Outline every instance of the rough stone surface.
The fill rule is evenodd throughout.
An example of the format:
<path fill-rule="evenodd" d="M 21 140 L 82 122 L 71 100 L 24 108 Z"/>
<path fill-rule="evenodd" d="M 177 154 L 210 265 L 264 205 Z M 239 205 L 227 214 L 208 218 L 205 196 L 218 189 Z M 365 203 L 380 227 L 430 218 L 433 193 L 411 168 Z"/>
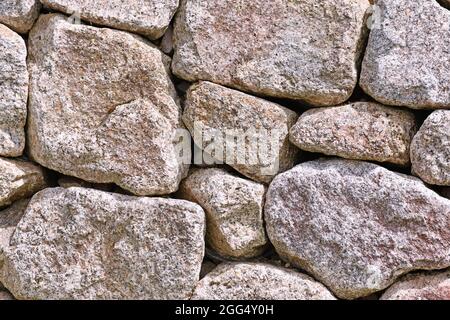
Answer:
<path fill-rule="evenodd" d="M 265 247 L 267 241 L 264 228 L 263 213 L 265 190 L 264 185 L 237 177 L 222 169 L 213 169 L 195 169 L 182 183 L 180 187 L 180 194 L 183 198 L 197 203 L 202 206 L 206 213 L 207 229 L 207 244 L 222 256 L 236 258 L 249 258 L 261 254 Z"/>
<path fill-rule="evenodd" d="M 204 252 L 204 212 L 198 205 L 182 200 L 140 197 L 133 197 L 80 188 L 55 188 L 44 190 L 33 197 L 22 219 L 16 229 L 4 254 L 4 262 L 0 275 L 0 279 L 8 290 L 18 299 L 189 299 L 198 280 Z"/>
<path fill-rule="evenodd" d="M 296 148 L 290 145 L 288 136 L 290 127 L 294 125 L 298 117 L 296 113 L 277 104 L 260 99 L 241 92 L 208 82 L 201 82 L 192 86 L 188 91 L 183 116 L 183 120 L 193 136 L 194 142 L 208 154 L 232 167 L 244 175 L 254 180 L 265 183 L 270 182 L 275 175 L 292 167 L 296 158 Z M 235 148 L 229 147 L 234 142 Z M 234 153 L 233 157 L 228 155 Z"/>
<path fill-rule="evenodd" d="M 290 131 L 290 141 L 299 148 L 311 152 L 315 152 L 338 156 L 350 159 L 386 162 L 401 165 L 408 165 L 410 161 L 410 143 L 417 130 L 417 126 L 414 114 L 410 112 L 381 105 L 374 103 L 360 102 L 337 107 L 311 109 L 302 114 L 297 123 Z"/>
<path fill-rule="evenodd" d="M 178 7 L 179 0 L 125 0 L 127 1 L 119 0 L 40 0 L 44 5 L 55 10 L 77 16 L 84 20 L 118 29 L 134 32 L 144 35 L 152 39 L 158 39 L 163 35 Z"/>
<path fill-rule="evenodd" d="M 26 209 L 30 199 L 23 199 L 18 201 L 17 201 L 9 207 L 0 212 L 0 270 L 3 263 L 3 253 L 5 249 L 9 246 L 9 242 L 12 235 L 16 227 L 23 215 Z M 9 294 L 4 287 L 0 279 L 0 300 L 8 298 Z"/>
<path fill-rule="evenodd" d="M 23 216 L 28 205 L 30 199 L 22 199 L 14 203 L 6 209 L 0 212 L 0 269 L 2 264 L 3 258 L 3 253 L 5 249 L 9 246 L 10 239 L 15 230 L 16 226 L 20 221 Z M 3 287 L 0 281 L 0 292 Z"/>
<path fill-rule="evenodd" d="M 17 34 L 5 26 L 0 24 L 0 156 L 16 157 L 21 155 L 25 146 L 25 133 L 24 129 L 26 121 L 28 89 L 28 74 L 26 62 L 27 52 L 24 40 Z M 1 12 L 2 3 L 0 3 L 0 10 Z"/>
<path fill-rule="evenodd" d="M 379 102 L 390 105 L 406 106 L 412 108 L 419 109 L 450 108 L 450 102 L 450 32 L 450 11 L 442 7 L 434 0 L 378 0 L 377 4 L 379 19 L 371 31 L 362 68 L 360 84 L 365 91 Z"/>
<path fill-rule="evenodd" d="M 197 286 L 193 295 L 193 299 L 198 300 L 308 300 L 335 300 L 332 294 L 325 287 L 308 276 L 289 269 L 279 267 L 264 263 L 222 263 L 203 278 Z"/>
<path fill-rule="evenodd" d="M 63 176 L 59 178 L 57 182 L 59 186 L 65 188 L 76 187 L 89 188 L 96 189 L 104 191 L 114 191 L 115 187 L 115 185 L 111 184 L 97 184 L 88 182 L 74 177 L 67 176 Z"/>
<path fill-rule="evenodd" d="M 280 256 L 293 265 L 307 271 L 333 291 L 338 297 L 350 299 L 365 296 L 385 288 L 392 284 L 398 276 L 416 269 L 441 269 L 450 266 L 450 201 L 427 188 L 419 179 L 390 171 L 374 164 L 356 161 L 330 159 L 304 163 L 276 177 L 270 186 L 266 196 L 265 216 L 268 236 Z"/>
<path fill-rule="evenodd" d="M 17 32 L 21 33 L 25 33 L 29 31 L 32 27 L 39 14 L 40 9 L 41 5 L 39 0 L 0 0 L 0 23 L 4 24 L 8 26 Z"/>
<path fill-rule="evenodd" d="M 380 299 L 383 300 L 450 300 L 450 269 L 442 272 L 432 272 L 413 274 L 405 276 L 401 280 L 390 287 L 383 295 Z"/>
<path fill-rule="evenodd" d="M 188 81 L 205 80 L 263 95 L 302 100 L 313 105 L 334 105 L 346 101 L 351 95 L 357 83 L 358 74 L 357 69 L 366 35 L 365 13 L 369 6 L 368 0 L 305 0 L 299 1 L 285 0 L 263 1 L 209 0 L 182 0 L 175 24 L 175 52 L 172 67 L 175 74 Z"/>
<path fill-rule="evenodd" d="M 42 15 L 29 35 L 29 68 L 31 76 L 31 84 L 28 125 L 28 139 L 31 157 L 45 167 L 92 182 L 103 183 L 114 183 L 137 195 L 160 195 L 175 192 L 181 180 L 187 173 L 188 166 L 183 164 L 176 149 L 176 139 L 177 129 L 182 127 L 180 107 L 177 103 L 176 93 L 167 71 L 169 58 L 142 38 L 120 31 L 70 24 L 60 15 Z"/>
<path fill-rule="evenodd" d="M 411 151 L 412 171 L 424 181 L 431 184 L 450 186 L 450 110 L 436 110 L 426 120 L 414 138 L 411 147 Z"/>
<path fill-rule="evenodd" d="M 25 198 L 30 196 L 47 186 L 45 171 L 39 166 L 30 162 L 26 161 L 0 158 L 0 208 L 7 206 L 17 200 Z"/>

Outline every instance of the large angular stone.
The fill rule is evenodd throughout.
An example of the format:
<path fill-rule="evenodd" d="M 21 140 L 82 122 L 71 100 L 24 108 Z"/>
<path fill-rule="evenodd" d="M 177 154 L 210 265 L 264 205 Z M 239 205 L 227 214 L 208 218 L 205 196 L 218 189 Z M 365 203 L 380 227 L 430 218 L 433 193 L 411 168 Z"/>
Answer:
<path fill-rule="evenodd" d="M 276 177 L 270 186 L 266 198 L 265 215 L 268 237 L 282 258 L 294 265 L 307 271 L 333 291 L 338 297 L 350 299 L 365 296 L 385 288 L 392 284 L 398 276 L 416 269 L 442 269 L 450 266 L 450 202 L 425 186 L 419 179 L 390 171 L 374 164 L 356 161 L 330 159 L 304 163 Z"/>
<path fill-rule="evenodd" d="M 0 156 L 16 157 L 21 155 L 25 146 L 25 133 L 24 129 L 26 121 L 28 90 L 28 74 L 26 62 L 27 52 L 24 40 L 17 34 L 5 26 L 0 24 Z"/>
<path fill-rule="evenodd" d="M 436 110 L 426 120 L 414 138 L 411 147 L 411 153 L 412 169 L 413 173 L 417 175 L 424 181 L 431 184 L 439 185 L 450 186 L 450 110 Z"/>
<path fill-rule="evenodd" d="M 25 33 L 29 31 L 32 27 L 36 19 L 38 18 L 41 5 L 39 0 L 0 0 L 0 22 L 8 26 L 17 32 L 21 33 Z"/>
<path fill-rule="evenodd" d="M 360 84 L 365 91 L 379 102 L 390 105 L 405 106 L 416 109 L 450 108 L 450 102 L 450 41 L 450 11 L 440 6 L 436 0 L 377 0 L 377 21 L 371 32 L 362 67 Z"/>
<path fill-rule="evenodd" d="M 42 15 L 30 34 L 29 48 L 30 52 L 29 63 L 31 82 L 28 129 L 30 153 L 33 159 L 48 168 L 92 182 L 101 183 L 114 183 L 137 195 L 160 195 L 175 192 L 181 179 L 187 174 L 188 165 L 183 164 L 177 150 L 177 129 L 182 128 L 181 113 L 176 93 L 167 71 L 169 58 L 144 39 L 121 31 L 70 24 L 62 15 Z"/>
<path fill-rule="evenodd" d="M 311 152 L 315 152 L 338 156 L 350 159 L 386 162 L 401 165 L 408 165 L 410 161 L 410 143 L 417 130 L 417 124 L 413 113 L 407 111 L 367 102 L 360 102 L 337 107 L 310 109 L 301 115 L 296 125 L 291 128 L 290 135 L 290 141 L 299 148 Z"/>
<path fill-rule="evenodd" d="M 18 299 L 189 299 L 198 280 L 204 253 L 204 239 L 205 219 L 203 210 L 197 205 L 186 201 L 160 198 L 134 197 L 81 188 L 56 188 L 45 190 L 35 195 L 29 204 L 24 216 L 17 227 L 4 254 L 4 262 L 0 274 L 0 279 L 8 290 Z"/>
<path fill-rule="evenodd" d="M 192 299 L 199 300 L 336 300 L 326 287 L 310 278 L 310 277 L 292 270 L 275 266 L 265 263 L 222 263 L 209 273 L 200 281 L 195 290 Z"/>
<path fill-rule="evenodd" d="M 172 67 L 175 74 L 188 81 L 205 80 L 263 95 L 300 100 L 310 104 L 321 106 L 342 103 L 350 97 L 357 83 L 358 74 L 357 67 L 362 52 L 366 34 L 365 17 L 370 2 L 366 0 L 308 0 L 296 1 L 288 0 L 258 1 L 214 0 L 182 0 L 175 24 L 175 52 Z"/>
<path fill-rule="evenodd" d="M 46 7 L 66 13 L 90 22 L 132 32 L 135 32 L 146 36 L 151 39 L 157 39 L 162 37 L 179 5 L 179 0 L 128 0 L 126 1 L 120 0 L 40 0 Z"/>
<path fill-rule="evenodd" d="M 450 300 L 450 270 L 439 272 L 434 272 L 422 273 L 407 275 L 398 282 L 393 285 L 385 292 L 381 298 L 381 300 Z"/>
<path fill-rule="evenodd" d="M 0 208 L 7 206 L 17 200 L 25 198 L 30 196 L 47 186 L 46 175 L 43 169 L 39 166 L 33 163 L 26 161 L 0 158 Z"/>
<path fill-rule="evenodd" d="M 298 117 L 295 112 L 276 104 L 241 92 L 208 82 L 201 82 L 192 86 L 187 92 L 183 120 L 193 136 L 195 143 L 208 154 L 216 159 L 229 165 L 244 175 L 259 182 L 269 183 L 275 175 L 292 167 L 296 158 L 296 148 L 290 145 L 288 136 L 290 127 L 294 125 Z"/>
<path fill-rule="evenodd" d="M 265 190 L 264 185 L 235 176 L 222 169 L 195 169 L 182 183 L 180 187 L 180 196 L 186 199 L 200 204 L 206 212 L 207 220 L 207 242 L 211 248 L 224 257 L 241 258 L 248 258 L 256 256 L 262 253 L 267 241 L 264 228 L 263 213 Z"/>

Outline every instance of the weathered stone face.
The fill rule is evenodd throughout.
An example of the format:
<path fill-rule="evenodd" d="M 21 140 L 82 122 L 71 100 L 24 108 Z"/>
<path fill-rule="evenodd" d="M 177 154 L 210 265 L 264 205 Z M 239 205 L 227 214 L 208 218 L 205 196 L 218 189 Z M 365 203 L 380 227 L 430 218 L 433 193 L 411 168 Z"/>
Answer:
<path fill-rule="evenodd" d="M 7 206 L 14 202 L 14 201 L 28 197 L 41 190 L 47 186 L 46 177 L 45 173 L 41 167 L 30 162 L 26 161 L 0 158 L 0 208 Z"/>
<path fill-rule="evenodd" d="M 187 93 L 183 116 L 183 120 L 193 136 L 194 142 L 213 158 L 229 165 L 244 175 L 259 182 L 268 183 L 279 172 L 285 171 L 293 166 L 296 158 L 297 151 L 289 142 L 288 135 L 290 127 L 294 125 L 298 117 L 294 112 L 277 104 L 208 82 L 201 82 L 192 86 Z"/>
<path fill-rule="evenodd" d="M 133 197 L 80 188 L 56 188 L 45 190 L 35 195 L 29 204 L 24 216 L 18 225 L 10 241 L 10 246 L 5 250 L 3 266 L 0 273 L 0 280 L 17 299 L 188 299 L 199 279 L 200 269 L 204 253 L 204 211 L 197 205 L 186 201 L 160 198 Z"/>
<path fill-rule="evenodd" d="M 381 298 L 381 300 L 450 300 L 450 270 L 446 270 L 439 272 L 433 272 L 413 274 L 405 276 L 398 282 L 393 285 L 385 292 Z"/>
<path fill-rule="evenodd" d="M 117 300 L 139 299 L 292 300 L 378 299 L 385 300 L 450 300 L 450 0 L 4 0 L 0 0 L 0 300 L 20 299 Z M 376 163 L 411 175 L 393 172 Z"/>
<path fill-rule="evenodd" d="M 25 146 L 25 134 L 24 129 L 26 121 L 28 89 L 28 73 L 26 63 L 27 51 L 24 40 L 17 34 L 5 26 L 0 24 L 0 156 L 15 157 L 22 155 L 23 150 Z M 2 5 L 0 3 L 0 12 Z"/>
<path fill-rule="evenodd" d="M 398 276 L 416 269 L 438 269 L 450 266 L 450 201 L 430 190 L 418 179 L 390 171 L 382 167 L 364 162 L 344 160 L 319 160 L 302 164 L 276 177 L 270 186 L 266 197 L 265 216 L 268 236 L 280 256 L 295 266 L 307 271 L 328 287 L 339 297 L 349 299 L 365 296 L 385 288 L 392 284 Z"/>
<path fill-rule="evenodd" d="M 14 298 L 9 292 L 0 290 L 0 300 L 14 300 Z"/>
<path fill-rule="evenodd" d="M 305 0 L 301 1 L 281 0 L 267 1 L 225 0 L 182 0 L 175 24 L 175 52 L 172 67 L 176 75 L 189 81 L 206 80 L 262 95 L 301 100 L 313 105 L 321 106 L 342 103 L 350 97 L 357 82 L 357 65 L 362 51 L 366 33 L 365 26 L 365 15 L 370 3 L 366 0 Z"/>
<path fill-rule="evenodd" d="M 365 91 L 379 102 L 390 105 L 405 106 L 416 109 L 427 109 L 450 108 L 450 50 L 450 11 L 442 7 L 434 0 L 378 0 L 377 5 L 378 20 L 371 32 L 362 67 L 360 84 Z"/>
<path fill-rule="evenodd" d="M 30 199 L 23 199 L 13 203 L 10 207 L 0 212 L 0 269 L 3 262 L 3 255 L 4 251 L 9 245 L 11 237 L 15 230 L 17 225 L 20 221 L 23 216 L 28 205 Z M 0 293 L 4 287 L 0 280 Z"/>
<path fill-rule="evenodd" d="M 290 141 L 302 150 L 338 156 L 350 159 L 386 162 L 401 165 L 408 165 L 410 161 L 410 143 L 417 130 L 417 126 L 414 114 L 410 112 L 383 106 L 375 103 L 361 102 L 342 106 L 326 108 L 311 109 L 301 115 L 296 125 L 291 128 L 290 135 Z"/>
<path fill-rule="evenodd" d="M 17 32 L 21 33 L 25 33 L 29 31 L 32 27 L 39 14 L 40 9 L 41 5 L 39 0 L 0 0 L 0 23 L 4 24 L 11 28 Z"/>
<path fill-rule="evenodd" d="M 213 262 L 207 259 L 204 259 L 201 270 L 200 275 L 200 279 L 204 278 L 207 274 L 211 272 L 217 265 Z"/>
<path fill-rule="evenodd" d="M 436 110 L 426 120 L 413 140 L 411 148 L 412 171 L 424 181 L 431 184 L 450 186 L 450 110 Z"/>
<path fill-rule="evenodd" d="M 263 213 L 265 190 L 264 185 L 240 178 L 231 174 L 224 170 L 211 168 L 195 170 L 183 181 L 180 187 L 180 193 L 181 197 L 199 204 L 204 208 L 207 216 L 207 241 L 210 247 L 222 256 L 234 258 L 248 258 L 257 256 L 263 252 L 267 241 L 264 228 Z"/>
<path fill-rule="evenodd" d="M 143 39 L 124 32 L 71 24 L 61 15 L 46 15 L 41 17 L 31 32 L 29 46 L 30 53 L 29 64 L 31 83 L 28 125 L 28 139 L 32 158 L 44 166 L 65 174 L 98 183 L 114 183 L 137 195 L 160 195 L 175 192 L 181 179 L 187 174 L 188 165 L 183 164 L 176 149 L 176 139 L 177 129 L 182 128 L 180 107 L 176 104 L 178 99 L 167 71 L 169 58 Z"/>
<path fill-rule="evenodd" d="M 289 269 L 278 267 L 264 263 L 223 263 L 218 266 L 211 272 L 206 275 L 198 284 L 192 298 L 195 300 L 336 300 L 326 287 L 307 276 Z"/>
<path fill-rule="evenodd" d="M 40 0 L 44 5 L 55 10 L 66 13 L 90 22 L 114 28 L 142 34 L 152 39 L 157 39 L 162 37 L 178 7 L 178 0 L 147 0 L 143 1 L 139 0 L 73 0 Z"/>
<path fill-rule="evenodd" d="M 440 189 L 439 192 L 442 196 L 448 199 L 450 199 L 450 187 L 444 187 Z"/>

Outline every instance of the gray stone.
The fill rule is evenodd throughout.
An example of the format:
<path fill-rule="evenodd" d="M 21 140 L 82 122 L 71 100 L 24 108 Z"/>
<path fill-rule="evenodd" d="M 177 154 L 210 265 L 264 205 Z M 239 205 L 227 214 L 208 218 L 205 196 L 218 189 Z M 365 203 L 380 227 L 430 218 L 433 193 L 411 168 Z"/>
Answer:
<path fill-rule="evenodd" d="M 424 181 L 430 184 L 450 186 L 450 110 L 436 110 L 426 120 L 412 141 L 411 150 L 412 171 Z"/>
<path fill-rule="evenodd" d="M 6 209 L 0 211 L 0 270 L 3 263 L 3 255 L 5 248 L 9 247 L 9 242 L 11 237 L 14 232 L 17 225 L 25 212 L 30 199 L 22 199 L 14 203 Z M 10 295 L 6 290 L 0 279 L 0 300 L 7 300 Z"/>
<path fill-rule="evenodd" d="M 404 277 L 399 281 L 393 285 L 385 292 L 381 298 L 381 300 L 450 300 L 450 269 L 439 272 L 432 272 L 413 274 L 408 275 Z"/>
<path fill-rule="evenodd" d="M 4 24 L 8 26 L 17 32 L 22 33 L 27 33 L 32 27 L 36 19 L 38 18 L 41 6 L 40 1 L 38 0 L 0 0 L 0 23 Z"/>
<path fill-rule="evenodd" d="M 410 161 L 410 143 L 417 130 L 417 124 L 413 113 L 407 111 L 367 102 L 360 102 L 336 107 L 311 109 L 301 115 L 296 125 L 291 128 L 290 135 L 290 141 L 302 150 L 336 156 L 350 159 L 386 162 L 401 165 L 408 165 Z"/>
<path fill-rule="evenodd" d="M 304 0 L 300 1 L 284 0 L 264 1 L 208 0 L 182 0 L 175 22 L 174 42 L 175 50 L 172 68 L 177 76 L 189 81 L 206 80 L 261 95 L 301 100 L 310 104 L 321 106 L 342 103 L 350 97 L 357 83 L 358 74 L 357 67 L 361 57 L 366 36 L 366 12 L 370 3 L 366 0 Z"/>
<path fill-rule="evenodd" d="M 275 175 L 292 167 L 296 158 L 297 150 L 289 142 L 289 130 L 295 123 L 298 117 L 295 112 L 276 104 L 241 92 L 208 82 L 201 82 L 192 86 L 187 93 L 183 116 L 183 120 L 193 136 L 194 142 L 204 150 L 205 154 L 210 155 L 220 163 L 223 162 L 229 165 L 244 175 L 256 181 L 266 183 L 270 182 Z"/>
<path fill-rule="evenodd" d="M 200 281 L 195 290 L 192 299 L 197 300 L 336 300 L 326 287 L 310 278 L 310 277 L 292 270 L 275 266 L 265 263 L 222 263 Z"/>
<path fill-rule="evenodd" d="M 314 161 L 304 163 L 276 177 L 270 186 L 266 196 L 265 217 L 267 230 L 269 238 L 281 257 L 295 266 L 305 270 L 329 288 L 339 297 L 349 299 L 367 296 L 390 286 L 397 277 L 413 270 L 424 269 L 429 270 L 450 267 L 450 202 L 425 186 L 419 179 L 390 171 L 378 165 L 356 161 L 331 159 Z"/>
<path fill-rule="evenodd" d="M 0 158 L 0 208 L 7 206 L 17 200 L 29 197 L 40 190 L 41 190 L 47 186 L 46 175 L 43 169 L 39 166 L 33 163 L 26 161 Z"/>
<path fill-rule="evenodd" d="M 161 40 L 160 46 L 159 46 L 162 52 L 169 55 L 173 54 L 173 28 L 172 26 L 173 25 L 169 26 L 162 39 Z"/>
<path fill-rule="evenodd" d="M 140 197 L 134 197 L 81 188 L 55 188 L 42 191 L 34 196 L 29 204 L 24 216 L 18 225 L 4 253 L 4 261 L 0 274 L 0 279 L 8 290 L 19 299 L 189 299 L 198 280 L 204 253 L 204 245 L 205 219 L 203 210 L 198 205 L 182 200 Z"/>
<path fill-rule="evenodd" d="M 202 206 L 206 213 L 207 219 L 207 244 L 220 255 L 233 258 L 248 258 L 257 256 L 263 252 L 267 241 L 264 228 L 263 213 L 265 190 L 264 185 L 235 176 L 222 169 L 201 169 L 193 170 L 189 176 L 182 183 L 180 187 L 180 197 L 195 202 Z"/>
<path fill-rule="evenodd" d="M 40 0 L 44 5 L 52 9 L 63 12 L 78 18 L 97 24 L 141 34 L 153 39 L 157 39 L 162 37 L 178 7 L 179 0 L 125 0 L 107 0 Z"/>
<path fill-rule="evenodd" d="M 364 91 L 380 102 L 389 105 L 405 106 L 416 109 L 450 108 L 450 12 L 441 6 L 434 0 L 378 0 L 377 5 L 377 19 L 371 31 L 362 67 L 360 84 Z"/>
<path fill-rule="evenodd" d="M 136 195 L 162 195 L 175 192 L 181 180 L 187 173 L 189 160 L 185 162 L 178 156 L 176 136 L 179 128 L 183 128 L 180 107 L 177 103 L 178 99 L 168 72 L 169 58 L 144 39 L 122 31 L 71 24 L 61 15 L 42 15 L 29 35 L 29 66 L 31 82 L 28 128 L 29 155 L 37 162 L 53 170 L 91 182 L 100 183 L 114 183 Z"/>
<path fill-rule="evenodd" d="M 5 26 L 0 24 L 0 156 L 17 157 L 21 155 L 25 146 L 25 133 L 24 129 L 26 121 L 28 90 L 28 74 L 26 62 L 27 52 L 24 40 L 17 34 Z"/>

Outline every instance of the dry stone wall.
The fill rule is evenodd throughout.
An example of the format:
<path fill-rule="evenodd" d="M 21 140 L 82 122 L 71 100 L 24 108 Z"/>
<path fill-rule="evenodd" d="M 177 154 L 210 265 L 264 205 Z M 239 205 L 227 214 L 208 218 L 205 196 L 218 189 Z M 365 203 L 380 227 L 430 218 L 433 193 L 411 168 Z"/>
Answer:
<path fill-rule="evenodd" d="M 321 300 L 373 298 L 388 300 L 450 299 L 450 4 L 448 0 L 145 0 L 1 0 L 0 5 L 0 299 L 210 299 L 223 300 L 274 299 Z"/>

